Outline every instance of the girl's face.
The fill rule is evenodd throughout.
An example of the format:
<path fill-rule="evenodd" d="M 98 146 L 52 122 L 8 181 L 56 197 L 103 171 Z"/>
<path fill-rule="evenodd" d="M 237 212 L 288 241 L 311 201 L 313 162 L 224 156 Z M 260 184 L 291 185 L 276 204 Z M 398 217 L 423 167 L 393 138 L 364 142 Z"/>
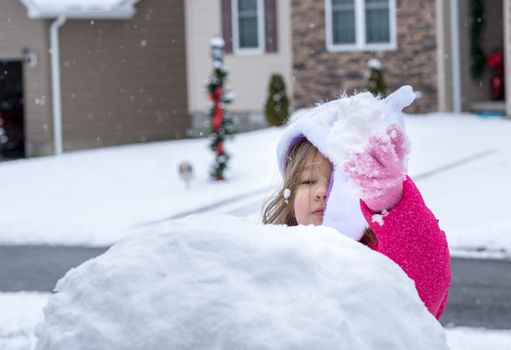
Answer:
<path fill-rule="evenodd" d="M 316 226 L 322 224 L 326 197 L 328 189 L 332 167 L 331 163 L 319 152 L 315 152 L 314 158 L 307 162 L 303 170 L 299 176 L 297 185 L 295 191 L 295 196 L 293 204 L 294 214 L 297 222 L 301 225 L 312 225 Z"/>

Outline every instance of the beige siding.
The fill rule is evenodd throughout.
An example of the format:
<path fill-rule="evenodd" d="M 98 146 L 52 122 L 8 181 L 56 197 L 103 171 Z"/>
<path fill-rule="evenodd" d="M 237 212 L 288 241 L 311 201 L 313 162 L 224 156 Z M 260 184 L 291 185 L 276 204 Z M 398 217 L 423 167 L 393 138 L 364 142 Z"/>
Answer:
<path fill-rule="evenodd" d="M 244 111 L 262 112 L 267 92 L 267 87 L 271 73 L 279 73 L 283 75 L 287 86 L 288 96 L 292 95 L 292 82 L 290 6 L 290 0 L 277 0 L 278 28 L 278 52 L 252 55 L 240 55 L 228 54 L 225 61 L 230 71 L 227 86 L 236 93 L 236 99 L 228 108 L 232 111 Z M 206 110 L 209 101 L 203 84 L 212 70 L 209 43 L 210 39 L 214 36 L 221 36 L 221 17 L 220 0 L 186 0 L 186 17 L 189 87 L 189 106 L 191 112 L 202 112 Z"/>
<path fill-rule="evenodd" d="M 70 20 L 60 30 L 61 46 L 63 135 L 64 150 L 71 150 L 102 146 L 184 137 L 191 124 L 187 111 L 187 94 L 184 13 L 184 1 L 143 0 L 138 3 L 136 16 L 130 20 Z"/>
<path fill-rule="evenodd" d="M 22 60 L 21 51 L 25 47 L 36 54 L 38 59 L 38 65 L 32 68 L 23 63 L 25 129 L 26 151 L 28 156 L 34 156 L 52 153 L 52 129 L 51 110 L 50 75 L 48 45 L 48 22 L 29 19 L 25 8 L 19 0 L 1 0 L 0 5 L 0 61 L 11 60 Z"/>

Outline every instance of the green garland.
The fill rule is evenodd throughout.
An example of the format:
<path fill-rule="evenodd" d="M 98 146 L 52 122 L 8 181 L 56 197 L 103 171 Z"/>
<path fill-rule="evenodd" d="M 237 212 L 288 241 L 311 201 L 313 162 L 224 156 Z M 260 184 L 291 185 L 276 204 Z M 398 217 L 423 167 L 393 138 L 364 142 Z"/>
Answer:
<path fill-rule="evenodd" d="M 228 70 L 224 65 L 222 60 L 218 58 L 214 58 L 213 71 L 206 84 L 210 97 L 213 103 L 209 110 L 209 115 L 212 121 L 209 135 L 210 141 L 210 148 L 215 154 L 215 160 L 212 166 L 210 173 L 211 178 L 215 180 L 225 180 L 224 173 L 227 167 L 230 158 L 229 154 L 225 152 L 224 145 L 225 140 L 232 137 L 234 129 L 233 121 L 230 115 L 225 112 L 224 105 L 232 101 L 232 94 L 224 90 L 224 84 L 228 74 Z M 214 126 L 214 122 L 216 113 L 220 113 L 222 117 L 218 128 Z M 219 110 L 214 109 L 216 105 Z"/>
<path fill-rule="evenodd" d="M 474 81 L 482 76 L 485 66 L 485 55 L 481 45 L 481 38 L 485 25 L 484 4 L 482 0 L 470 0 L 470 57 L 471 59 L 470 70 L 472 78 Z"/>

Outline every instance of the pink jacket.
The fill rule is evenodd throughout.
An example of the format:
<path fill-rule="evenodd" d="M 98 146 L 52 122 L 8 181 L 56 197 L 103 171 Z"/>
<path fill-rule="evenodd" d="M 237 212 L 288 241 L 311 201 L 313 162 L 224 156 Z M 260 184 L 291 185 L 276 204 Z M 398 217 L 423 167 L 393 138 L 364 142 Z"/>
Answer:
<path fill-rule="evenodd" d="M 419 191 L 411 179 L 407 178 L 404 183 L 403 194 L 399 203 L 383 218 L 384 222 L 382 226 L 376 221 L 372 220 L 374 213 L 361 201 L 362 212 L 378 240 L 377 246 L 372 248 L 388 257 L 398 264 L 410 278 L 414 281 L 419 295 L 430 312 L 438 319 L 442 315 L 448 299 L 448 289 L 451 281 L 450 262 L 450 255 L 445 235 L 438 225 L 438 221 L 426 206 Z"/>

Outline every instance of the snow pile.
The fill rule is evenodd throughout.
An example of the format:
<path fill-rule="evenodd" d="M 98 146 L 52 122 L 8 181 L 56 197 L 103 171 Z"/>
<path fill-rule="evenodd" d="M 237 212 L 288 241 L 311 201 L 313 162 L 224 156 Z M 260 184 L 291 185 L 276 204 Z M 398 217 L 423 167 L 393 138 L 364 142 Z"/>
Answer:
<path fill-rule="evenodd" d="M 358 94 L 351 97 L 344 97 L 339 100 L 339 111 L 337 119 L 327 137 L 327 146 L 330 154 L 335 155 L 336 159 L 334 159 L 336 164 L 343 164 L 350 159 L 352 154 L 363 151 L 364 147 L 371 136 L 379 134 L 383 137 L 388 126 L 395 123 L 399 124 L 404 128 L 404 116 L 401 110 L 411 104 L 415 98 L 415 94 L 410 86 L 403 86 L 385 99 L 381 100 L 377 98 L 368 92 Z M 407 138 L 407 155 L 409 152 L 409 142 Z"/>
<path fill-rule="evenodd" d="M 81 349 L 333 349 L 447 349 L 445 334 L 441 326 L 422 304 L 412 282 L 399 267 L 385 257 L 325 227 L 293 227 L 252 224 L 243 219 L 226 216 L 194 216 L 158 225 L 147 233 L 132 236 L 121 241 L 104 254 L 71 270 L 59 282 L 44 311 L 45 321 L 37 327 L 38 350 Z"/>
<path fill-rule="evenodd" d="M 43 320 L 43 314 L 42 310 L 43 306 L 47 304 L 49 293 L 31 292 L 0 292 L 0 349 L 5 350 L 28 350 L 34 348 L 36 340 L 34 333 L 35 325 Z"/>
<path fill-rule="evenodd" d="M 381 69 L 382 67 L 381 61 L 375 58 L 371 58 L 373 59 L 369 59 L 368 64 L 369 67 L 375 69 Z"/>

